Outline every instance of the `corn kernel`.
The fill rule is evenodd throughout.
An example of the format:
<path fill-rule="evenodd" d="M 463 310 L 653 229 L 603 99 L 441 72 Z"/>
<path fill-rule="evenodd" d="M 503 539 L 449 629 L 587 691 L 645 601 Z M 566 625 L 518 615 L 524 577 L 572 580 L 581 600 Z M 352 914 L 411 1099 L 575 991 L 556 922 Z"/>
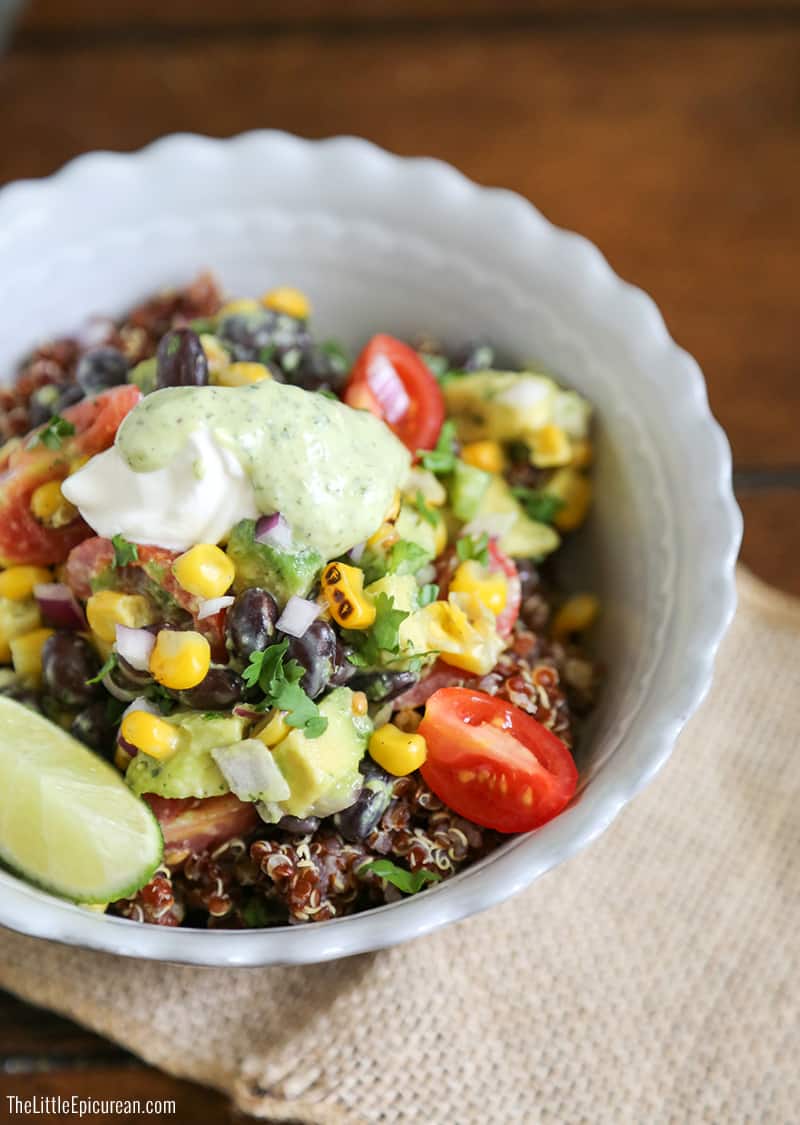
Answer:
<path fill-rule="evenodd" d="M 599 602 L 596 596 L 589 594 L 579 594 L 569 598 L 556 613 L 552 625 L 552 636 L 557 640 L 564 640 L 573 634 L 583 632 L 593 624 L 599 614 Z"/>
<path fill-rule="evenodd" d="M 368 703 L 366 693 L 357 691 L 352 694 L 351 707 L 353 715 L 363 716 L 367 714 L 368 708 Z"/>
<path fill-rule="evenodd" d="M 210 666 L 210 647 L 206 638 L 201 634 L 194 631 L 165 630 L 159 631 L 149 662 L 150 672 L 159 683 L 171 690 L 186 690 L 196 686 L 205 678 Z"/>
<path fill-rule="evenodd" d="M 35 585 L 49 583 L 53 581 L 52 574 L 48 569 L 29 565 L 12 566 L 0 574 L 0 596 L 15 601 L 19 601 L 31 598 Z"/>
<path fill-rule="evenodd" d="M 123 773 L 126 771 L 129 764 L 132 759 L 132 755 L 127 752 L 123 746 L 118 743 L 116 747 L 113 760 L 116 767 Z"/>
<path fill-rule="evenodd" d="M 198 544 L 179 556 L 173 564 L 173 573 L 184 590 L 203 599 L 213 599 L 223 596 L 231 586 L 235 576 L 235 567 L 233 561 L 218 547 L 212 544 Z"/>
<path fill-rule="evenodd" d="M 369 628 L 374 622 L 376 615 L 375 607 L 363 591 L 364 574 L 359 568 L 334 562 L 329 564 L 323 572 L 321 582 L 322 592 L 328 604 L 331 614 L 340 625 L 346 628 L 360 630 Z"/>
<path fill-rule="evenodd" d="M 55 630 L 48 628 L 40 628 L 13 638 L 9 642 L 14 670 L 20 680 L 25 686 L 38 687 L 41 682 L 42 670 L 42 651 L 45 643 Z"/>
<path fill-rule="evenodd" d="M 587 438 L 572 441 L 572 456 L 571 465 L 576 468 L 586 468 L 592 464 L 594 452 L 592 442 Z"/>
<path fill-rule="evenodd" d="M 434 548 L 436 556 L 440 555 L 444 550 L 447 544 L 448 538 L 447 524 L 444 518 L 440 516 L 435 527 L 435 533 Z"/>
<path fill-rule="evenodd" d="M 230 301 L 224 304 L 217 315 L 218 319 L 223 319 L 229 316 L 254 314 L 260 311 L 260 307 L 259 302 L 251 298 L 242 298 Z"/>
<path fill-rule="evenodd" d="M 88 600 L 86 606 L 87 621 L 91 630 L 102 643 L 111 644 L 115 641 L 117 624 L 138 629 L 155 622 L 155 611 L 148 599 L 141 595 L 132 595 L 109 590 L 104 590 L 92 595 Z"/>
<path fill-rule="evenodd" d="M 552 422 L 531 433 L 530 440 L 531 449 L 530 456 L 531 463 L 535 466 L 544 468 L 562 466 L 569 463 L 572 457 L 572 448 L 566 432 L 560 427 Z"/>
<path fill-rule="evenodd" d="M 53 480 L 39 486 L 32 494 L 30 504 L 30 509 L 35 519 L 50 529 L 61 528 L 74 521 L 78 515 L 78 509 L 63 496 L 61 489 L 61 481 Z"/>
<path fill-rule="evenodd" d="M 10 641 L 15 638 L 31 632 L 41 626 L 41 618 L 37 603 L 32 598 L 17 601 L 4 597 L 0 597 L 0 664 L 10 664 L 12 659 Z"/>
<path fill-rule="evenodd" d="M 309 317 L 311 310 L 310 302 L 303 292 L 295 288 L 287 286 L 282 286 L 266 292 L 261 299 L 263 305 L 273 311 L 287 315 L 294 318 L 304 320 Z"/>
<path fill-rule="evenodd" d="M 444 662 L 484 676 L 493 669 L 504 646 L 504 640 L 497 635 L 495 617 L 476 595 L 451 591 L 447 601 L 438 600 L 417 611 L 401 623 L 399 632 L 401 651 L 436 651 Z"/>
<path fill-rule="evenodd" d="M 411 773 L 423 764 L 427 756 L 427 746 L 424 738 L 420 734 L 404 732 L 392 724 L 387 724 L 372 733 L 369 743 L 369 752 L 372 758 L 384 769 L 395 776 L 404 776 Z"/>
<path fill-rule="evenodd" d="M 377 530 L 366 542 L 367 548 L 386 548 L 399 540 L 399 536 L 392 523 L 384 521 Z"/>
<path fill-rule="evenodd" d="M 181 733 L 174 725 L 155 715 L 143 710 L 136 710 L 129 713 L 123 718 L 120 729 L 120 736 L 138 750 L 157 760 L 165 760 L 173 755 L 179 748 L 181 741 Z"/>
<path fill-rule="evenodd" d="M 496 616 L 502 613 L 507 604 L 508 588 L 507 579 L 501 571 L 491 572 L 474 560 L 468 560 L 459 565 L 450 584 L 450 590 L 459 593 L 474 594 Z"/>
<path fill-rule="evenodd" d="M 263 364 L 252 362 L 236 362 L 218 371 L 213 381 L 217 385 L 225 387 L 240 387 L 255 384 L 272 377 L 268 368 Z"/>
<path fill-rule="evenodd" d="M 461 459 L 470 465 L 489 473 L 499 474 L 503 472 L 506 466 L 506 458 L 502 447 L 499 442 L 487 439 L 473 442 L 465 445 L 461 451 Z"/>
<path fill-rule="evenodd" d="M 560 498 L 564 504 L 554 515 L 554 525 L 561 531 L 572 531 L 582 524 L 588 512 L 592 496 L 592 485 L 588 478 L 570 467 L 562 469 L 555 473 L 545 487 L 545 491 Z"/>
<path fill-rule="evenodd" d="M 399 516 L 402 499 L 401 492 L 396 489 L 391 504 L 384 518 L 386 522 L 391 524 L 395 522 Z"/>
<path fill-rule="evenodd" d="M 270 749 L 279 744 L 290 732 L 290 728 L 285 720 L 286 712 L 274 707 L 267 715 L 265 720 L 253 733 L 252 737 L 259 739 Z"/>
<path fill-rule="evenodd" d="M 199 338 L 206 358 L 210 382 L 215 383 L 220 372 L 230 366 L 230 357 L 227 351 L 216 337 L 210 334 L 201 334 Z"/>

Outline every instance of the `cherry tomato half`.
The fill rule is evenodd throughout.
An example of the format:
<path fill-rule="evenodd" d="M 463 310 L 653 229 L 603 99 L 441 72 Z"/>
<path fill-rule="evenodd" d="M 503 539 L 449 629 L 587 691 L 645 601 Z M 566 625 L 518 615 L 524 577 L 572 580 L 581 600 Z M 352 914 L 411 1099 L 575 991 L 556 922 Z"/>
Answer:
<path fill-rule="evenodd" d="M 411 451 L 434 448 L 445 417 L 445 405 L 442 393 L 434 376 L 412 348 L 391 336 L 382 334 L 373 337 L 358 356 L 345 389 L 344 401 L 353 408 L 367 409 L 385 422 Z"/>
<path fill-rule="evenodd" d="M 574 761 L 565 744 L 534 718 L 508 702 L 465 687 L 442 688 L 429 698 L 419 732 L 427 740 L 428 756 L 420 771 L 431 790 L 457 813 L 482 826 L 506 833 L 525 832 L 543 825 L 564 809 L 576 791 L 578 775 Z"/>
<path fill-rule="evenodd" d="M 169 865 L 181 863 L 188 852 L 197 853 L 207 851 L 235 837 L 249 834 L 258 826 L 259 820 L 254 804 L 241 802 L 232 794 L 216 797 L 175 799 L 163 798 L 154 794 L 144 794 L 143 797 L 160 823 L 165 844 L 165 862 Z"/>

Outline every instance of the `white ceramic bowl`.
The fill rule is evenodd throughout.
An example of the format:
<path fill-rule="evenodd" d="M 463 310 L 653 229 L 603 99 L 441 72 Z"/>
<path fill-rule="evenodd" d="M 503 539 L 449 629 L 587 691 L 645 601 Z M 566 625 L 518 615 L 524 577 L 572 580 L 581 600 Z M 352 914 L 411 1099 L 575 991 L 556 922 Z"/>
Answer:
<path fill-rule="evenodd" d="M 84 155 L 47 180 L 13 184 L 0 192 L 0 370 L 7 371 L 40 337 L 76 328 L 89 313 L 121 312 L 160 286 L 185 282 L 210 266 L 232 294 L 253 294 L 280 282 L 297 285 L 312 295 L 317 329 L 356 347 L 377 330 L 413 337 L 423 331 L 453 343 L 477 337 L 494 341 L 518 361 L 537 359 L 596 403 L 599 435 L 594 516 L 566 559 L 577 585 L 599 591 L 605 607 L 595 643 L 607 666 L 607 683 L 582 756 L 582 790 L 568 811 L 535 833 L 512 839 L 485 860 L 419 897 L 352 917 L 304 927 L 239 932 L 170 930 L 87 913 L 0 872 L 0 923 L 22 932 L 130 956 L 222 966 L 314 962 L 401 942 L 478 911 L 513 894 L 593 840 L 665 762 L 683 725 L 708 689 L 715 651 L 735 608 L 734 566 L 742 524 L 731 491 L 730 453 L 724 435 L 709 413 L 702 376 L 694 360 L 673 343 L 651 298 L 619 280 L 592 243 L 551 226 L 526 200 L 505 191 L 479 188 L 450 167 L 430 159 L 399 159 L 361 140 L 344 138 L 312 143 L 279 133 L 259 132 L 224 141 L 182 135 L 166 138 L 133 155 L 99 153 Z"/>

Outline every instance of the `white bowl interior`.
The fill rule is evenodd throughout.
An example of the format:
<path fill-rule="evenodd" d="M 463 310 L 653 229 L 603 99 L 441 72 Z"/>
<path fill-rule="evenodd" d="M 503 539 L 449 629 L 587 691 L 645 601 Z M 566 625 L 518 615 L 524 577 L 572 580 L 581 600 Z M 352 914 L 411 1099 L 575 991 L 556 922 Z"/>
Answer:
<path fill-rule="evenodd" d="M 430 162 L 397 162 L 353 141 L 313 148 L 281 137 L 283 163 L 276 175 L 252 137 L 228 147 L 180 138 L 133 159 L 94 156 L 65 173 L 58 192 L 33 189 L 11 188 L 9 225 L 0 227 L 1 372 L 11 374 L 16 361 L 41 337 L 74 329 L 93 313 L 120 313 L 160 286 L 183 283 L 210 267 L 231 294 L 249 296 L 279 283 L 298 285 L 312 296 L 315 332 L 340 338 L 354 351 L 375 330 L 412 338 L 423 332 L 453 343 L 486 338 L 517 364 L 533 359 L 594 401 L 597 412 L 596 500 L 593 517 L 565 554 L 571 584 L 600 594 L 604 610 L 594 643 L 607 669 L 602 699 L 581 755 L 583 791 L 566 815 L 532 836 L 513 841 L 452 883 L 459 896 L 443 912 L 456 917 L 502 896 L 486 887 L 495 878 L 507 894 L 597 832 L 658 765 L 705 685 L 710 657 L 707 621 L 698 634 L 698 581 L 714 614 L 717 635 L 731 608 L 731 563 L 738 533 L 726 484 L 727 452 L 705 411 L 702 381 L 690 361 L 672 345 L 647 297 L 618 283 L 596 251 L 579 238 L 557 232 L 518 199 L 479 191 L 451 172 L 442 191 L 443 170 Z M 306 959 L 295 930 L 259 955 L 203 952 L 188 957 L 214 961 Z M 379 938 L 375 928 L 354 940 L 317 942 L 312 958 L 389 943 L 397 928 L 390 924 Z M 430 927 L 421 909 L 449 889 L 445 887 L 388 910 L 416 910 L 413 933 Z M 720 555 L 714 567 L 698 548 L 698 521 Z M 502 870 L 497 864 L 522 847 L 526 857 Z M 579 818 L 580 806 L 596 794 L 598 802 L 589 818 Z M 119 949 L 117 939 L 88 938 L 89 943 Z M 659 726 L 658 750 L 647 724 Z M 181 948 L 173 942 L 167 955 L 182 958 Z M 486 200 L 482 223 L 475 198 Z M 353 926 L 355 918 L 323 927 Z"/>

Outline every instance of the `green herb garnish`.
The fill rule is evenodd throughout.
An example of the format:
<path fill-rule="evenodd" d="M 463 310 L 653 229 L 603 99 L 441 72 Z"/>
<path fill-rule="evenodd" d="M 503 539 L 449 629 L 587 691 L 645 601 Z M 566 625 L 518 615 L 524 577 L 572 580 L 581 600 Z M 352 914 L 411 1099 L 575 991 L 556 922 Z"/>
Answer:
<path fill-rule="evenodd" d="M 273 360 L 276 350 L 276 345 L 272 344 L 261 347 L 258 353 L 258 361 L 264 365 L 268 365 Z"/>
<path fill-rule="evenodd" d="M 39 433 L 32 444 L 40 443 L 52 450 L 60 449 L 63 439 L 74 435 L 76 431 L 72 423 L 58 414 L 54 414 Z"/>
<path fill-rule="evenodd" d="M 136 544 L 130 542 L 122 534 L 117 534 L 112 537 L 111 541 L 114 549 L 114 568 L 120 568 L 138 561 L 138 548 Z"/>
<path fill-rule="evenodd" d="M 212 721 L 218 719 L 224 719 L 226 715 L 222 712 L 218 711 L 208 711 L 203 713 L 201 717 L 203 721 Z"/>
<path fill-rule="evenodd" d="M 95 676 L 85 681 L 87 685 L 93 685 L 99 683 L 117 666 L 118 660 L 116 652 L 112 652 Z"/>
<path fill-rule="evenodd" d="M 439 380 L 450 371 L 450 363 L 446 356 L 439 354 L 420 352 L 420 357 L 434 376 Z"/>
<path fill-rule="evenodd" d="M 564 506 L 564 500 L 560 497 L 541 489 L 533 489 L 522 486 L 512 488 L 513 494 L 519 501 L 529 518 L 540 523 L 551 524 L 555 516 Z"/>
<path fill-rule="evenodd" d="M 352 364 L 348 354 L 342 344 L 335 340 L 329 340 L 322 342 L 319 346 L 319 350 L 326 355 L 329 360 L 334 371 L 339 374 L 343 374 L 347 372 L 351 369 Z"/>
<path fill-rule="evenodd" d="M 419 450 L 418 455 L 424 468 L 439 476 L 451 473 L 454 469 L 456 458 L 456 423 L 450 418 L 443 425 L 438 438 L 435 449 L 431 451 Z"/>
<path fill-rule="evenodd" d="M 433 602 L 438 598 L 439 590 L 439 586 L 434 583 L 424 585 L 420 588 L 418 598 L 420 607 L 423 608 Z"/>
<path fill-rule="evenodd" d="M 305 673 L 303 666 L 296 660 L 284 661 L 289 643 L 287 639 L 262 651 L 251 654 L 249 663 L 242 674 L 245 684 L 250 688 L 258 686 L 265 698 L 258 706 L 259 711 L 274 707 L 286 712 L 285 720 L 288 725 L 302 730 L 309 739 L 316 738 L 325 731 L 329 722 L 299 684 Z"/>
<path fill-rule="evenodd" d="M 390 883 L 405 894 L 417 894 L 426 884 L 440 881 L 442 876 L 438 873 L 423 869 L 412 872 L 398 866 L 388 859 L 378 859 L 359 866 L 358 874 L 369 871 Z"/>
<path fill-rule="evenodd" d="M 439 518 L 434 509 L 428 505 L 421 490 L 419 488 L 412 503 L 416 510 L 423 519 L 433 527 L 437 526 Z"/>
<path fill-rule="evenodd" d="M 399 626 L 409 616 L 408 612 L 395 609 L 393 597 L 382 591 L 374 599 L 376 614 L 375 620 L 369 630 L 357 631 L 345 631 L 345 638 L 354 650 L 348 657 L 349 661 L 359 667 L 375 666 L 381 663 L 382 652 L 397 653 L 399 649 Z"/>
<path fill-rule="evenodd" d="M 488 533 L 484 532 L 479 536 L 466 535 L 459 538 L 456 543 L 456 553 L 460 561 L 475 560 L 483 566 L 488 566 L 489 562 L 488 548 L 489 540 Z"/>
<path fill-rule="evenodd" d="M 393 545 L 388 556 L 386 570 L 398 574 L 414 574 L 431 559 L 430 552 L 415 542 L 408 540 L 401 540 Z"/>

